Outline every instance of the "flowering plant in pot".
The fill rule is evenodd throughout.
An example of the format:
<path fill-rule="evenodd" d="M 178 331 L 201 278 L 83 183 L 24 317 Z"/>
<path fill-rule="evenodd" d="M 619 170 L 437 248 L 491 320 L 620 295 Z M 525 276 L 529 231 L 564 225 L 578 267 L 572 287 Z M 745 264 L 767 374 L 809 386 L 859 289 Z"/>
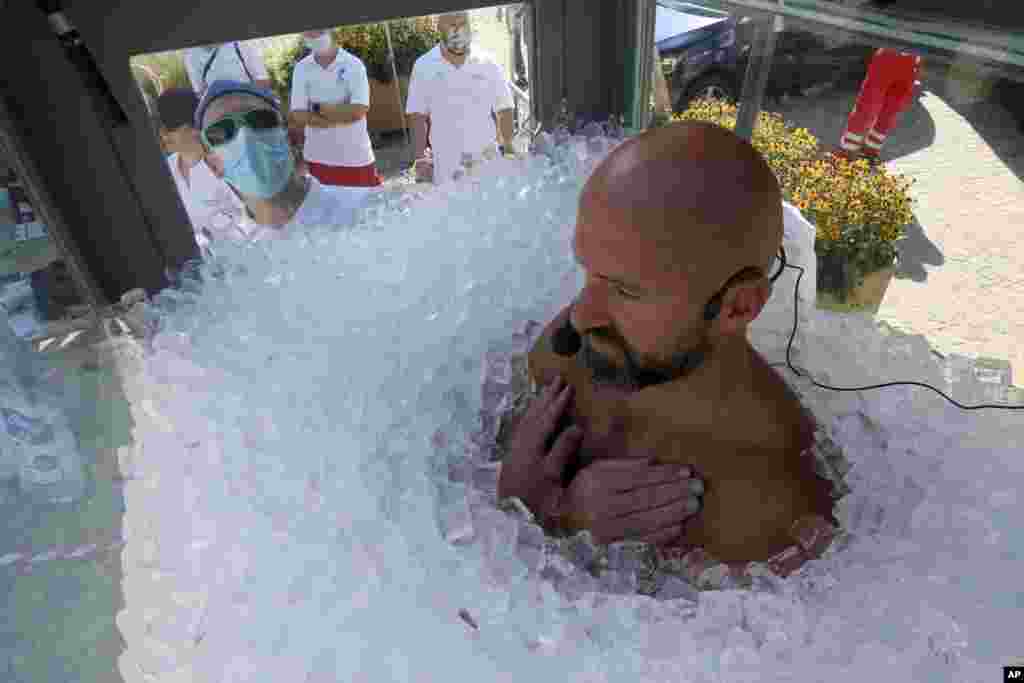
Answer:
<path fill-rule="evenodd" d="M 752 135 L 751 143 L 764 158 L 778 179 L 784 196 L 792 202 L 786 188 L 794 185 L 804 163 L 814 158 L 818 153 L 818 141 L 808 130 L 791 126 L 778 114 L 761 111 L 758 116 Z M 702 98 L 693 101 L 686 110 L 672 117 L 676 121 L 703 121 L 717 124 L 730 130 L 735 130 L 738 109 L 735 104 L 712 98 Z"/>
<path fill-rule="evenodd" d="M 887 171 L 882 167 L 873 167 L 865 160 L 850 161 L 845 158 L 830 154 L 803 164 L 786 192 L 788 198 L 816 227 L 815 249 L 818 260 L 818 296 L 825 304 L 876 306 L 893 273 L 898 256 L 896 244 L 904 235 L 904 227 L 913 220 L 912 201 L 909 192 L 913 180 Z M 877 289 L 878 301 L 858 300 L 865 287 Z"/>
<path fill-rule="evenodd" d="M 863 160 L 852 161 L 821 151 L 817 139 L 806 129 L 792 127 L 779 114 L 760 112 L 750 142 L 763 156 L 778 178 L 783 197 L 798 208 L 816 228 L 815 250 L 817 254 L 819 305 L 845 310 L 876 306 L 892 275 L 897 257 L 896 242 L 904 236 L 904 227 L 913 220 L 912 201 L 909 192 L 913 180 L 888 172 L 883 166 L 873 167 Z M 736 124 L 737 106 L 718 100 L 703 98 L 673 119 L 708 121 L 733 130 Z M 863 297 L 865 286 L 876 291 Z M 876 294 L 878 301 L 869 301 Z"/>

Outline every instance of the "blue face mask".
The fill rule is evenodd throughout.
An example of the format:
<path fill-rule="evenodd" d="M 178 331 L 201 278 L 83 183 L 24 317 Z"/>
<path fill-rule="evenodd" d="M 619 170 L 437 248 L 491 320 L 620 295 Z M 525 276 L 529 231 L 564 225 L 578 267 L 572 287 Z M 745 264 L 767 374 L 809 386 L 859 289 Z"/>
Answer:
<path fill-rule="evenodd" d="M 286 130 L 281 127 L 258 131 L 243 126 L 232 141 L 217 150 L 224 162 L 224 179 L 242 194 L 268 200 L 283 190 L 293 173 L 295 167 Z"/>

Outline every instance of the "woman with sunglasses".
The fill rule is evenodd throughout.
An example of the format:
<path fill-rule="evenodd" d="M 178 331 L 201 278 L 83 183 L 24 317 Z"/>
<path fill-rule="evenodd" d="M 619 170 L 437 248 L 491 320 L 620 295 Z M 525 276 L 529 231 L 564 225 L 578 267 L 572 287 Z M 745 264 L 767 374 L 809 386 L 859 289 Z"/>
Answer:
<path fill-rule="evenodd" d="M 211 85 L 196 111 L 195 126 L 208 153 L 207 159 L 215 174 L 224 179 L 245 205 L 246 215 L 242 227 L 249 235 L 259 239 L 285 234 L 300 226 L 348 225 L 354 220 L 356 212 L 372 195 L 372 189 L 323 186 L 316 178 L 298 173 L 285 122 L 276 98 L 269 90 L 237 81 L 217 81 Z"/>

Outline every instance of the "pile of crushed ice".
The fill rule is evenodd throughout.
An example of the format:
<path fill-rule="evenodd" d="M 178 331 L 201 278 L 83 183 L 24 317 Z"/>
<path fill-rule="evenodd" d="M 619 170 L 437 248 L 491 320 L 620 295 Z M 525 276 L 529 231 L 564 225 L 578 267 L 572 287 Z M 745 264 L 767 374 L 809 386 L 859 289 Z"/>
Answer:
<path fill-rule="evenodd" d="M 145 305 L 155 333 L 143 348 L 123 339 L 117 350 L 135 422 L 135 445 L 118 453 L 126 476 L 124 609 L 117 618 L 127 646 L 120 665 L 126 681 L 518 681 L 859 680 L 986 680 L 1019 651 L 1019 624 L 1024 602 L 1020 488 L 1024 481 L 1024 421 L 1015 413 L 959 412 L 922 389 L 832 395 L 795 382 L 854 463 L 842 520 L 852 535 L 849 546 L 757 591 L 714 591 L 663 601 L 631 594 L 564 595 L 538 576 L 547 559 L 525 526 L 475 501 L 475 486 L 449 481 L 450 465 L 465 456 L 481 410 L 481 364 L 487 350 L 523 342 L 512 335 L 528 319 L 543 320 L 570 295 L 577 276 L 568 246 L 581 182 L 611 142 L 575 140 L 517 168 L 501 160 L 456 185 L 417 198 L 391 194 L 367 211 L 357 227 L 331 226 L 272 243 L 221 245 L 202 277 Z M 965 370 L 950 378 L 923 340 L 880 331 L 864 319 L 815 313 L 805 306 L 795 362 L 834 383 L 865 383 L 897 377 L 957 385 L 958 396 L 991 390 Z M 771 361 L 781 360 L 792 317 L 792 276 L 781 279 L 756 337 Z M 445 535 L 460 518 L 466 533 L 456 544 Z"/>

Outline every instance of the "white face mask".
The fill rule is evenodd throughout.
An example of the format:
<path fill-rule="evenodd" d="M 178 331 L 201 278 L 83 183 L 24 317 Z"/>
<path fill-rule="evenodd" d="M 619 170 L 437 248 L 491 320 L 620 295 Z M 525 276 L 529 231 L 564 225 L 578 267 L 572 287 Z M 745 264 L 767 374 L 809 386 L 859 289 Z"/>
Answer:
<path fill-rule="evenodd" d="M 311 50 L 318 53 L 328 52 L 333 46 L 333 42 L 329 33 L 325 33 L 315 39 L 307 38 L 304 39 L 305 45 Z"/>
<path fill-rule="evenodd" d="M 444 38 L 445 46 L 450 50 L 457 52 L 462 52 L 468 49 L 472 41 L 472 34 L 468 27 L 465 27 L 447 32 Z"/>

